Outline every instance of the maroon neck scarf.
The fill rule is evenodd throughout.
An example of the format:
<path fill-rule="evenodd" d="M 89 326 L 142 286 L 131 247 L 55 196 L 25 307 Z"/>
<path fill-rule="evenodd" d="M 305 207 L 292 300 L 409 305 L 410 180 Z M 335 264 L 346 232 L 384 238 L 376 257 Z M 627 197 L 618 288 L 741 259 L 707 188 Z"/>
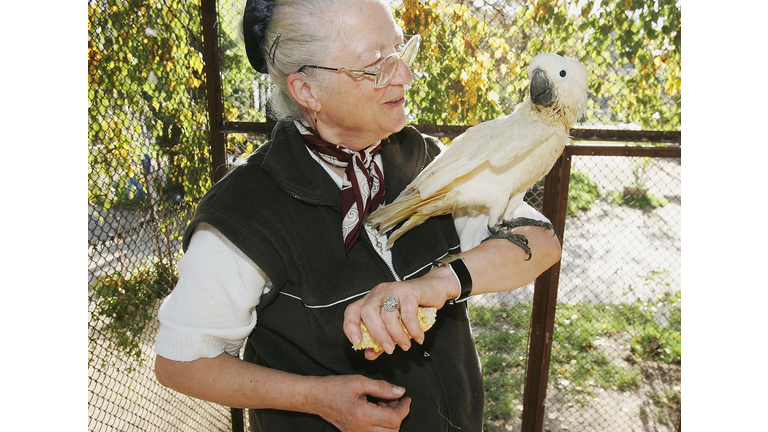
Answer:
<path fill-rule="evenodd" d="M 374 156 L 381 148 L 381 144 L 356 152 L 323 140 L 314 129 L 305 126 L 299 129 L 305 141 L 306 146 L 327 162 L 337 167 L 346 168 L 342 182 L 342 231 L 346 253 L 348 254 L 352 246 L 362 231 L 366 216 L 369 211 L 375 210 L 384 203 L 384 179 L 380 167 L 373 160 Z"/>

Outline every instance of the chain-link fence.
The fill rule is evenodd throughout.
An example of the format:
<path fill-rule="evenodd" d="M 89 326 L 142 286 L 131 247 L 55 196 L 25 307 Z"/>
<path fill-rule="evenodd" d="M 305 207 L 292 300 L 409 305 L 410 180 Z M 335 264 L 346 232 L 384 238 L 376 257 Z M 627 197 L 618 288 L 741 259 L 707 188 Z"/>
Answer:
<path fill-rule="evenodd" d="M 575 156 L 572 167 L 570 208 L 583 207 L 566 220 L 555 326 L 544 422 L 545 430 L 618 431 L 642 430 L 673 431 L 679 429 L 681 396 L 681 232 L 680 159 L 591 156 Z M 587 190 L 596 201 L 577 194 Z"/>
<path fill-rule="evenodd" d="M 155 380 L 152 367 L 156 309 L 159 300 L 171 291 L 175 278 L 175 264 L 179 256 L 179 235 L 190 217 L 193 205 L 209 185 L 206 94 L 202 74 L 202 44 L 199 5 L 173 0 L 159 3 L 134 0 L 90 0 L 89 4 L 89 89 L 88 102 L 89 140 L 88 217 L 89 239 L 89 430 L 101 431 L 154 430 L 220 430 L 229 428 L 229 410 L 179 395 L 166 389 Z"/>
<path fill-rule="evenodd" d="M 200 4 L 180 1 L 91 0 L 89 8 L 89 430 L 231 430 L 230 409 L 180 395 L 157 384 L 152 368 L 157 302 L 173 288 L 180 235 L 200 197 L 210 185 L 209 129 Z M 673 430 L 680 420 L 680 159 L 574 155 L 543 430 Z M 407 34 L 420 33 L 424 39 L 409 93 L 410 123 L 425 125 L 470 125 L 508 113 L 526 97 L 527 65 L 536 53 L 548 50 L 580 59 L 590 72 L 589 112 L 576 127 L 618 130 L 680 130 L 680 5 L 673 1 L 521 1 L 402 0 L 394 3 L 395 15 Z M 471 301 L 470 310 L 486 384 L 486 431 L 520 430 L 528 355 L 534 284 L 512 292 L 481 296 Z M 237 30 L 244 0 L 219 0 L 217 25 L 224 127 L 268 120 L 269 80 L 250 71 Z M 226 162 L 248 155 L 268 138 L 266 134 L 226 132 Z M 540 209 L 543 183 L 529 194 L 530 201 Z"/>

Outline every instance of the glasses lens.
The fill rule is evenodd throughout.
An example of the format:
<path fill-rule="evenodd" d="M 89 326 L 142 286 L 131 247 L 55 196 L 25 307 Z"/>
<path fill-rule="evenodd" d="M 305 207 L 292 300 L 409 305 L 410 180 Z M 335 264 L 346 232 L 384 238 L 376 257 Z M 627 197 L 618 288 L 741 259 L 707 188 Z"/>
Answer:
<path fill-rule="evenodd" d="M 390 55 L 380 66 L 379 73 L 375 76 L 374 85 L 375 88 L 382 88 L 387 86 L 392 80 L 396 74 L 399 58 L 397 55 Z"/>
<path fill-rule="evenodd" d="M 420 45 L 421 36 L 417 34 L 412 37 L 408 42 L 404 48 L 403 52 L 401 56 L 406 65 L 410 67 L 415 59 Z"/>
<path fill-rule="evenodd" d="M 379 71 L 374 80 L 374 88 L 383 88 L 390 84 L 397 72 L 399 61 L 401 57 L 405 64 L 410 68 L 417 55 L 420 43 L 421 37 L 420 35 L 415 35 L 408 41 L 399 56 L 395 54 L 388 56 L 381 65 Z"/>

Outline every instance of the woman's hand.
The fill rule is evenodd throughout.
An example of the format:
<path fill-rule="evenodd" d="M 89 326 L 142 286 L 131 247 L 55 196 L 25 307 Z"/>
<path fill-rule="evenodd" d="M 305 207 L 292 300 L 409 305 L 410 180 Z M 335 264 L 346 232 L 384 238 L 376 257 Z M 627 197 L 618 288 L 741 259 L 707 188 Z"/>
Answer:
<path fill-rule="evenodd" d="M 361 376 L 348 376 L 331 376 L 319 378 L 321 381 L 316 388 L 324 390 L 312 401 L 313 412 L 332 424 L 344 432 L 365 431 L 398 431 L 402 421 L 409 413 L 411 398 L 402 397 L 405 391 L 402 387 L 395 386 L 385 381 L 371 379 Z M 370 396 L 375 402 L 369 401 Z"/>
<path fill-rule="evenodd" d="M 362 339 L 361 321 L 365 324 L 372 338 L 383 347 L 383 351 L 376 352 L 372 348 L 366 349 L 365 355 L 370 361 L 376 358 L 383 352 L 393 354 L 396 344 L 406 351 L 411 348 L 411 340 L 403 328 L 404 324 L 413 340 L 420 344 L 424 342 L 424 332 L 419 324 L 418 315 L 418 306 L 441 308 L 447 299 L 457 297 L 460 288 L 457 281 L 448 268 L 434 268 L 426 275 L 420 278 L 406 281 L 379 284 L 364 297 L 349 305 L 345 312 L 344 331 L 350 341 L 356 345 Z M 394 297 L 399 305 L 392 311 L 388 311 L 383 308 L 384 302 L 388 297 Z"/>

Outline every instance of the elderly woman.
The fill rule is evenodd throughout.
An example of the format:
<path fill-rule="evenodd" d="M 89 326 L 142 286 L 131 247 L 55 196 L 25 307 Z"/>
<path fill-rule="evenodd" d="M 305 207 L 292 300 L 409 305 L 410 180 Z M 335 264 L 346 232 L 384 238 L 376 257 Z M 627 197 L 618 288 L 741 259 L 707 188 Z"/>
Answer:
<path fill-rule="evenodd" d="M 513 230 L 528 237 L 532 258 L 507 239 L 480 240 L 488 235 L 487 218 L 442 216 L 429 219 L 397 240 L 391 250 L 383 247 L 387 237 L 378 235 L 365 222 L 366 214 L 394 198 L 440 151 L 439 141 L 406 126 L 405 93 L 414 78 L 409 68 L 418 48 L 419 37 L 408 38 L 394 20 L 390 6 L 382 0 L 248 0 L 244 16 L 244 37 L 250 62 L 258 72 L 269 73 L 276 87 L 272 108 L 280 118 L 269 141 L 212 188 L 201 201 L 184 237 L 185 254 L 179 263 L 179 282 L 159 310 L 156 374 L 162 384 L 188 395 L 232 407 L 250 408 L 253 431 L 388 430 L 419 431 L 446 430 L 478 431 L 482 430 L 483 388 L 479 361 L 471 336 L 465 299 L 470 295 L 516 289 L 530 282 L 559 259 L 561 246 L 552 232 L 540 227 L 518 227 Z M 438 307 L 437 323 L 425 334 L 417 324 L 417 306 Z M 361 339 L 361 321 L 384 351 L 350 349 Z M 447 267 L 433 264 L 448 255 L 454 260 Z M 383 305 L 389 297 L 396 299 L 398 308 Z M 245 342 L 244 360 L 237 356 Z M 402 330 L 401 318 L 413 339 Z"/>

